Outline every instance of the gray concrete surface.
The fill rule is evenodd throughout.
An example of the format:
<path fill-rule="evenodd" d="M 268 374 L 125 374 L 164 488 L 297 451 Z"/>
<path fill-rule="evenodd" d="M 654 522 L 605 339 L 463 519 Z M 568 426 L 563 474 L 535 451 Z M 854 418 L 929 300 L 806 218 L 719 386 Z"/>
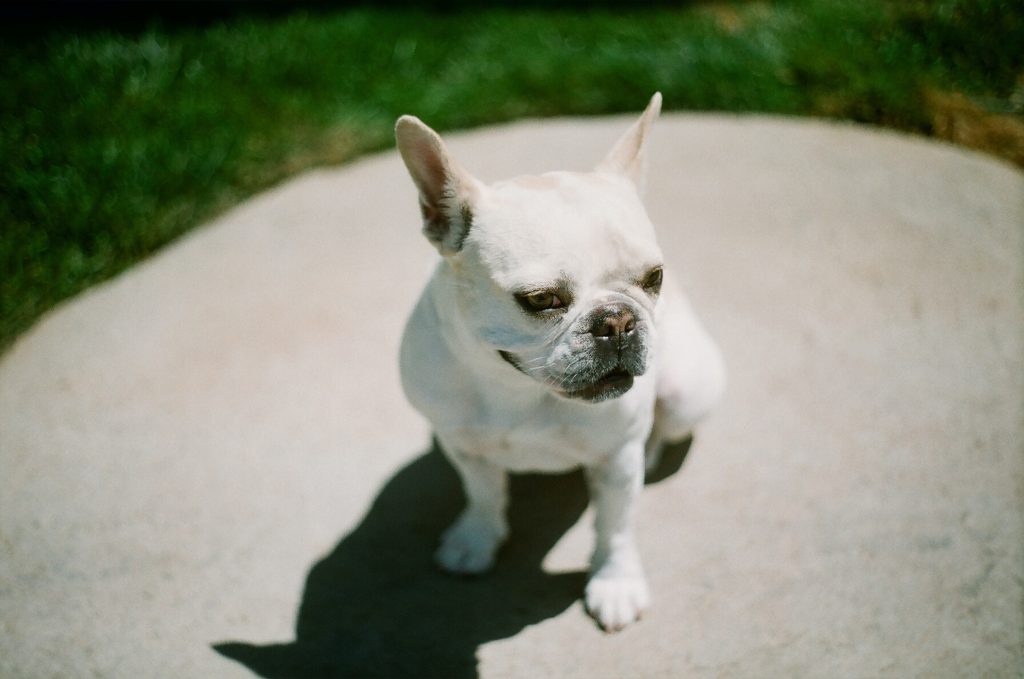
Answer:
<path fill-rule="evenodd" d="M 649 205 L 668 257 L 724 349 L 732 376 L 726 403 L 698 434 L 680 470 L 645 488 L 638 528 L 655 600 L 645 620 L 617 635 L 605 635 L 584 615 L 579 599 L 591 534 L 579 476 L 517 479 L 512 541 L 494 575 L 474 580 L 445 579 L 429 566 L 434 540 L 460 503 L 458 486 L 430 443 L 429 429 L 402 400 L 395 363 L 400 327 L 436 256 L 419 234 L 414 192 L 394 152 L 342 168 L 305 174 L 235 209 L 135 269 L 52 312 L 2 358 L 0 373 L 0 677 L 198 677 L 390 675 L 513 677 L 1021 677 L 1024 658 L 1024 176 L 1007 165 L 957 148 L 851 126 L 774 119 L 667 115 L 655 133 Z M 450 144 L 470 169 L 486 179 L 549 169 L 585 169 L 601 158 L 628 118 L 529 122 L 457 135 Z"/>

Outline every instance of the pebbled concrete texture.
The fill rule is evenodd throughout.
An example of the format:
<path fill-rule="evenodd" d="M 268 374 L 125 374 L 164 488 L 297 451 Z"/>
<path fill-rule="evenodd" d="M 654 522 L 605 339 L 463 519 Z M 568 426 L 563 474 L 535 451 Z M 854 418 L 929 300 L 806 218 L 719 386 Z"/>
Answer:
<path fill-rule="evenodd" d="M 643 495 L 638 529 L 655 603 L 643 621 L 618 635 L 605 635 L 585 615 L 579 600 L 591 535 L 580 476 L 516 478 L 512 538 L 494 574 L 470 581 L 443 577 L 429 565 L 435 539 L 462 502 L 458 485 L 399 389 L 396 354 L 401 326 L 437 256 L 419 235 L 414 191 L 395 152 L 298 177 L 242 205 L 118 278 L 60 307 L 24 336 L 0 361 L 0 677 L 152 676 L 735 677 L 1017 677 L 1024 666 L 1024 177 L 1008 165 L 950 146 L 859 127 L 801 120 L 668 114 L 655 128 L 648 205 L 667 256 L 726 355 L 731 381 L 726 401 Z M 450 136 L 450 147 L 469 169 L 487 180 L 552 169 L 585 169 L 599 160 L 632 118 L 530 121 Z"/>

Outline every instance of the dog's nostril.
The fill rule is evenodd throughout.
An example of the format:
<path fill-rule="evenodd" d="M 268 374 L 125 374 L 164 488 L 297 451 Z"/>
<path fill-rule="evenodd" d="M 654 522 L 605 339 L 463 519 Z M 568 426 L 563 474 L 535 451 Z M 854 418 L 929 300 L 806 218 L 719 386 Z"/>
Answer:
<path fill-rule="evenodd" d="M 608 307 L 603 314 L 596 318 L 591 328 L 591 334 L 598 338 L 606 338 L 617 337 L 634 331 L 636 323 L 635 317 L 629 309 L 623 305 Z"/>

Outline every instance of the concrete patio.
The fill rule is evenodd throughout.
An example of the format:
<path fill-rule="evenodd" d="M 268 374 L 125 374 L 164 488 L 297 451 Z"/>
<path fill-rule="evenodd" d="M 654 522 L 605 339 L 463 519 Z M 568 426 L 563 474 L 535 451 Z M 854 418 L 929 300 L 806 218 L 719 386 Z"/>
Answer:
<path fill-rule="evenodd" d="M 398 387 L 397 348 L 402 325 L 437 256 L 419 232 L 414 190 L 395 151 L 301 176 L 241 205 L 135 268 L 51 312 L 0 359 L 0 677 L 314 677 L 347 676 L 526 677 L 1019 677 L 1024 658 L 1024 173 L 998 161 L 950 146 L 872 129 L 804 120 L 667 114 L 655 127 L 648 205 L 668 260 L 725 352 L 732 382 L 724 405 L 644 491 L 638 529 L 655 603 L 641 622 L 614 636 L 601 633 L 579 602 L 592 534 L 580 475 L 517 478 L 512 513 L 513 537 L 493 574 L 476 580 L 448 579 L 430 565 L 435 540 L 462 502 L 458 483 Z M 447 137 L 453 152 L 484 179 L 595 165 L 632 118 L 529 121 Z"/>

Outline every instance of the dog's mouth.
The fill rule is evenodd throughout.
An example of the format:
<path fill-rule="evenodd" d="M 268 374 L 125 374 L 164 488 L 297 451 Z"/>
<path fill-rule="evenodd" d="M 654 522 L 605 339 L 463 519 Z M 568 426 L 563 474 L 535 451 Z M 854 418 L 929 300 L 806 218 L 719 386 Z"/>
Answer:
<path fill-rule="evenodd" d="M 555 393 L 566 398 L 583 400 L 590 402 L 598 402 L 615 398 L 624 394 L 633 386 L 635 375 L 622 366 L 616 366 L 597 379 L 581 386 L 561 387 L 555 389 Z M 512 353 L 500 349 L 499 354 L 501 358 L 524 374 L 528 374 L 519 359 Z"/>
<path fill-rule="evenodd" d="M 527 374 L 520 361 L 515 355 L 507 351 L 499 350 L 498 353 L 502 359 L 521 372 Z"/>
<path fill-rule="evenodd" d="M 598 402 L 618 397 L 625 393 L 632 387 L 634 380 L 634 375 L 621 367 L 613 369 L 595 381 L 580 388 L 561 392 L 562 396 L 593 402 Z"/>

